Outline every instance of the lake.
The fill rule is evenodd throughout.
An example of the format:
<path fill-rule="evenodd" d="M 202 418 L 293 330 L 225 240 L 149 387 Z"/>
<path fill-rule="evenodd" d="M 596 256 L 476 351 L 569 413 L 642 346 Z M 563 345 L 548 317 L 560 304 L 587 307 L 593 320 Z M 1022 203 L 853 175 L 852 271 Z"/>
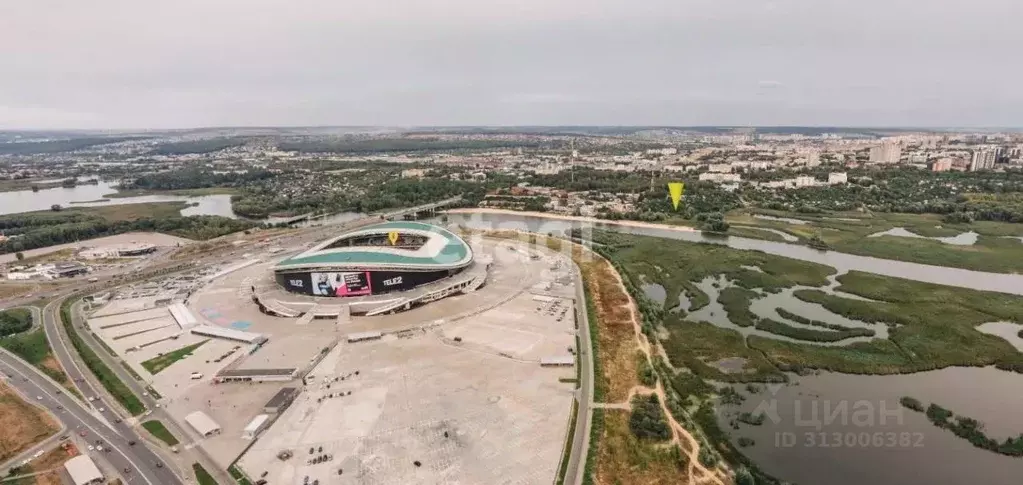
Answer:
<path fill-rule="evenodd" d="M 113 198 L 108 201 L 91 202 L 104 198 L 105 195 L 118 192 L 112 181 L 101 181 L 97 184 L 84 184 L 69 188 L 58 187 L 40 190 L 36 192 L 29 190 L 6 192 L 0 192 L 0 215 L 45 210 L 49 210 L 54 203 L 64 207 L 87 207 L 158 202 L 166 202 L 181 201 L 189 203 L 198 203 L 198 206 L 185 208 L 181 212 L 184 216 L 199 215 L 214 215 L 232 218 L 237 218 L 232 209 L 230 195 L 223 194 L 191 197 L 167 195 L 151 195 L 122 198 Z"/>
<path fill-rule="evenodd" d="M 818 375 L 796 377 L 788 385 L 760 386 L 766 390 L 752 395 L 742 385 L 735 388 L 748 399 L 740 406 L 721 406 L 718 415 L 720 425 L 734 437 L 754 438 L 756 444 L 741 450 L 767 473 L 800 484 L 856 485 L 871 484 L 928 485 L 937 484 L 969 484 L 1002 485 L 1018 484 L 1023 476 L 1023 459 L 1004 456 L 974 447 L 968 442 L 931 424 L 924 415 L 901 407 L 898 400 L 904 396 L 914 397 L 926 405 L 936 403 L 954 412 L 984 422 L 988 434 L 1000 441 L 1023 432 L 1023 417 L 1013 396 L 1023 395 L 1023 376 L 990 368 L 948 368 L 940 370 L 906 375 L 880 376 L 860 376 L 823 372 Z M 767 418 L 760 427 L 739 423 L 738 431 L 728 426 L 739 411 L 764 414 Z"/>

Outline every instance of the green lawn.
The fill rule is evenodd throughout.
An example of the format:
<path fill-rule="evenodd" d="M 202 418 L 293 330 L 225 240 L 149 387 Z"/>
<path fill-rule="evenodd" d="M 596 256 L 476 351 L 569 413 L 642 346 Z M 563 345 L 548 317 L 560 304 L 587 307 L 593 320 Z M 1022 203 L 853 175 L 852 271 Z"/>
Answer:
<path fill-rule="evenodd" d="M 228 468 L 228 473 L 232 476 L 239 485 L 251 485 L 251 482 L 248 480 L 237 466 L 238 465 L 233 465 Z"/>
<path fill-rule="evenodd" d="M 72 384 L 53 355 L 44 331 L 41 327 L 31 332 L 0 338 L 0 346 L 20 357 L 40 370 L 78 396 L 78 391 Z"/>
<path fill-rule="evenodd" d="M 218 483 L 209 473 L 204 467 L 198 463 L 194 463 L 192 467 L 199 485 L 218 485 Z"/>
<path fill-rule="evenodd" d="M 169 367 L 176 362 L 186 357 L 190 356 L 192 352 L 209 341 L 205 340 L 195 344 L 189 345 L 181 348 L 161 355 L 140 363 L 144 368 L 154 375 Z"/>
<path fill-rule="evenodd" d="M 60 318 L 73 346 L 80 356 L 82 360 L 109 393 L 130 413 L 135 417 L 145 412 L 145 407 L 139 398 L 135 395 L 82 339 L 76 332 L 72 325 L 71 320 L 70 308 L 75 299 L 68 299 L 63 302 L 60 309 Z"/>
<path fill-rule="evenodd" d="M 155 437 L 166 443 L 168 446 L 175 446 L 179 444 L 179 442 L 162 423 L 158 420 L 150 420 L 142 423 L 142 426 Z"/>
<path fill-rule="evenodd" d="M 0 311 L 0 337 L 16 334 L 28 330 L 32 325 L 32 314 L 30 310 L 23 308 L 18 308 Z"/>

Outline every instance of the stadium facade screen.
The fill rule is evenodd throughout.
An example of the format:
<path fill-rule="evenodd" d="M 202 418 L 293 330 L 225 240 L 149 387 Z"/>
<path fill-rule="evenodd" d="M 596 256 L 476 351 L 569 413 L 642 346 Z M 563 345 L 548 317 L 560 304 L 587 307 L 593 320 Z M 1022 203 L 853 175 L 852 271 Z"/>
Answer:
<path fill-rule="evenodd" d="M 443 270 L 423 272 L 405 271 L 357 271 L 335 272 L 307 272 L 281 273 L 276 275 L 276 282 L 289 291 L 317 296 L 346 297 L 386 293 L 394 291 L 405 291 L 449 276 L 460 271 Z"/>
<path fill-rule="evenodd" d="M 370 282 L 370 272 L 313 272 L 311 276 L 313 294 L 319 296 L 336 296 L 340 297 L 366 295 L 372 293 L 372 288 Z"/>

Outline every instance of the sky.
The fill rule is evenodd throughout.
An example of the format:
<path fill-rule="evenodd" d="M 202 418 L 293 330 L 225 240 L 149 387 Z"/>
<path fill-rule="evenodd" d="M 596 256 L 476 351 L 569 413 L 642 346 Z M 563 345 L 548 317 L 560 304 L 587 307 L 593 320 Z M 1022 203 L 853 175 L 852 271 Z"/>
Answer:
<path fill-rule="evenodd" d="M 773 125 L 1023 127 L 1023 2 L 1016 0 L 166 0 L 8 0 L 0 8 L 0 129 L 137 129 L 239 126 L 373 125 L 378 126 L 477 125 Z"/>

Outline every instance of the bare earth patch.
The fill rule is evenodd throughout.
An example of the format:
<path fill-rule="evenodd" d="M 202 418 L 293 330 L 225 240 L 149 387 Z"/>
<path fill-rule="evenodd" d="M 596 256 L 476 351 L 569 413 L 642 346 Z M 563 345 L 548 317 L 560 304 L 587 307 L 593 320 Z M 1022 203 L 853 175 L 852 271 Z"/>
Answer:
<path fill-rule="evenodd" d="M 60 430 L 58 424 L 42 410 L 26 402 L 17 394 L 4 384 L 0 383 L 0 462 L 5 461 Z"/>

